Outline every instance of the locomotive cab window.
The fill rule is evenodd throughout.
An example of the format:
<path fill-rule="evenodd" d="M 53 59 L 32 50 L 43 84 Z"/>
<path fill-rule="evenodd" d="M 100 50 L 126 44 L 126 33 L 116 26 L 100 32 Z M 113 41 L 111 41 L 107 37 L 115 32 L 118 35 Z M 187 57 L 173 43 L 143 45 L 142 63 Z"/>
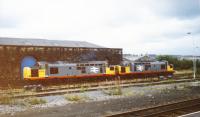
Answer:
<path fill-rule="evenodd" d="M 110 70 L 114 70 L 114 67 L 110 67 Z"/>
<path fill-rule="evenodd" d="M 127 72 L 126 71 L 125 67 L 121 67 L 121 72 L 123 73 Z"/>
<path fill-rule="evenodd" d="M 38 69 L 31 69 L 31 76 L 34 77 L 38 77 Z"/>
<path fill-rule="evenodd" d="M 161 65 L 161 70 L 165 69 L 165 65 Z"/>
<path fill-rule="evenodd" d="M 81 70 L 81 67 L 77 67 L 77 70 Z"/>
<path fill-rule="evenodd" d="M 100 69 L 100 73 L 103 73 L 103 70 L 101 66 Z"/>
<path fill-rule="evenodd" d="M 84 64 L 80 64 L 80 66 L 84 66 Z"/>
<path fill-rule="evenodd" d="M 82 67 L 81 70 L 82 73 L 86 73 L 86 71 L 85 67 Z"/>
<path fill-rule="evenodd" d="M 51 67 L 50 70 L 50 74 L 58 74 L 58 68 L 56 67 Z"/>

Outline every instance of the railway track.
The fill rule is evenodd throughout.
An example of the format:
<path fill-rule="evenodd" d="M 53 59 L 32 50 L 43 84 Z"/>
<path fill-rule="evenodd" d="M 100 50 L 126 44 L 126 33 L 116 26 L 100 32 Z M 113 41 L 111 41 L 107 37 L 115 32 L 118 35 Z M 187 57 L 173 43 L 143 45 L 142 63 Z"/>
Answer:
<path fill-rule="evenodd" d="M 138 110 L 134 110 L 126 112 L 111 115 L 105 116 L 108 117 L 175 117 L 186 114 L 198 111 L 200 110 L 200 97 L 195 97 L 197 98 L 187 99 L 182 101 L 169 103 L 169 104 L 160 105 L 148 108 L 146 108 Z"/>
<path fill-rule="evenodd" d="M 168 81 L 163 81 L 159 82 L 154 82 L 148 83 L 150 82 L 142 83 L 132 83 L 116 84 L 112 84 L 108 85 L 108 84 L 103 86 L 103 85 L 90 87 L 80 88 L 69 88 L 49 89 L 43 90 L 39 92 L 34 92 L 31 94 L 22 94 L 18 95 L 16 92 L 16 96 L 15 94 L 14 98 L 23 98 L 36 96 L 38 97 L 52 95 L 59 95 L 69 93 L 77 93 L 85 91 L 89 91 L 102 90 L 106 89 L 115 88 L 117 86 L 119 86 L 123 88 L 135 86 L 139 86 L 143 87 L 141 86 L 155 85 L 164 84 L 168 84 L 172 83 L 170 80 L 170 82 Z M 189 82 L 195 81 L 193 80 L 183 79 L 181 80 L 177 80 L 172 82 L 174 83 Z"/>
<path fill-rule="evenodd" d="M 71 87 L 70 86 L 66 87 L 65 85 L 65 87 L 53 88 L 48 88 L 41 91 L 41 92 L 44 91 L 52 91 L 59 90 L 70 89 L 83 88 L 92 87 L 107 86 L 115 85 L 117 83 L 123 85 L 127 85 L 125 84 L 138 86 L 137 83 L 141 83 L 139 85 L 141 86 L 142 83 L 146 85 L 150 85 L 154 83 L 155 84 L 161 84 L 159 83 L 163 84 L 173 82 L 177 82 L 175 83 L 182 82 L 186 82 L 195 81 L 194 79 L 190 78 L 185 78 L 177 79 L 179 78 L 173 79 L 161 80 L 157 78 L 153 78 L 155 79 L 139 80 L 122 80 L 118 81 L 120 80 L 110 81 L 99 82 L 95 83 L 97 82 L 92 83 L 78 84 Z M 199 80 L 199 78 L 196 78 L 196 80 Z"/>
<path fill-rule="evenodd" d="M 101 87 L 112 86 L 118 84 L 119 84 L 124 87 L 137 86 L 145 86 L 149 85 L 164 84 L 168 84 L 172 82 L 178 83 L 181 82 L 191 82 L 196 80 L 191 79 L 183 79 L 167 80 L 157 80 L 159 79 L 152 81 L 137 81 L 139 82 L 131 80 L 129 81 L 125 80 L 127 81 L 114 81 L 106 82 L 96 83 L 84 84 L 82 85 L 80 84 L 70 87 L 71 86 L 59 87 L 60 86 L 52 88 L 47 88 L 40 91 L 38 92 L 46 92 L 60 90 L 75 89 L 86 88 Z M 199 79 L 195 79 L 197 80 Z"/>

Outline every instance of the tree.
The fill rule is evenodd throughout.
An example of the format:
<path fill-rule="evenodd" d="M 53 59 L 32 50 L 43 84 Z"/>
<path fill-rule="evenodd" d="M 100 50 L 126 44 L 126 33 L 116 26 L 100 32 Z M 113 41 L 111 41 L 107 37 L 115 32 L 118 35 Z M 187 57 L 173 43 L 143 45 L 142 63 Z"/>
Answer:
<path fill-rule="evenodd" d="M 159 55 L 161 56 L 157 56 L 157 60 L 160 61 L 165 60 L 169 62 L 169 64 L 173 64 L 174 65 L 174 69 L 177 70 L 186 70 L 194 68 L 193 67 L 193 61 L 191 60 L 185 60 L 187 59 L 180 60 L 176 57 L 171 56 L 167 55 Z M 197 64 L 200 65 L 200 63 L 198 60 Z M 199 68 L 200 68 L 200 66 L 196 67 Z"/>

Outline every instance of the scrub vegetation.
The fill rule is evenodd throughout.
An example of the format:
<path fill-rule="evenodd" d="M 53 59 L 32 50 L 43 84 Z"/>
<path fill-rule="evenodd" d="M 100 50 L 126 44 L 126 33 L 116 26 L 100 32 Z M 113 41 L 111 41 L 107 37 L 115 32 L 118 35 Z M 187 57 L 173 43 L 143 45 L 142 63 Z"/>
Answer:
<path fill-rule="evenodd" d="M 88 90 L 89 87 L 87 86 L 81 86 L 80 91 L 82 93 L 83 93 Z"/>
<path fill-rule="evenodd" d="M 0 104 L 7 105 L 13 104 L 15 102 L 14 98 L 10 95 L 6 94 L 4 94 L 0 96 Z"/>
<path fill-rule="evenodd" d="M 108 90 L 103 90 L 103 94 L 104 93 L 108 95 L 122 95 L 123 94 L 122 89 L 123 88 L 119 85 L 114 85 L 116 86 L 106 89 Z"/>
<path fill-rule="evenodd" d="M 25 99 L 25 103 L 26 102 L 31 105 L 44 104 L 48 103 L 46 102 L 47 101 L 41 98 L 36 97 L 32 97 L 32 98 Z"/>
<path fill-rule="evenodd" d="M 16 101 L 14 97 L 15 95 L 14 96 L 14 91 L 10 85 L 8 85 L 9 87 L 7 91 L 0 95 L 0 104 L 9 105 L 14 104 Z"/>
<path fill-rule="evenodd" d="M 30 105 L 45 104 L 47 103 L 46 100 L 39 98 L 35 97 L 29 98 L 22 100 L 16 99 L 13 97 L 9 95 L 1 95 L 0 98 L 0 104 L 5 105 L 25 105 L 23 106 Z"/>
<path fill-rule="evenodd" d="M 69 101 L 78 102 L 83 102 L 89 99 L 86 95 L 70 94 L 66 94 L 65 96 L 64 94 L 65 99 Z"/>

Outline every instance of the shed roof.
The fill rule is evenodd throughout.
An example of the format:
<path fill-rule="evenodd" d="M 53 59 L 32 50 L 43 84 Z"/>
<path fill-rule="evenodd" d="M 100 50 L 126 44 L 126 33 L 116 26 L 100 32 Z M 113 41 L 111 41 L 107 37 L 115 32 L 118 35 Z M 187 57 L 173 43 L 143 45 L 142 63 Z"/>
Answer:
<path fill-rule="evenodd" d="M 50 47 L 48 46 L 57 47 L 76 47 L 93 48 L 105 48 L 105 47 L 94 44 L 84 41 L 76 41 L 60 40 L 53 40 L 41 39 L 37 39 L 21 38 L 12 38 L 4 37 L 0 37 L 0 45 L 8 45 L 25 46 L 46 46 Z"/>

